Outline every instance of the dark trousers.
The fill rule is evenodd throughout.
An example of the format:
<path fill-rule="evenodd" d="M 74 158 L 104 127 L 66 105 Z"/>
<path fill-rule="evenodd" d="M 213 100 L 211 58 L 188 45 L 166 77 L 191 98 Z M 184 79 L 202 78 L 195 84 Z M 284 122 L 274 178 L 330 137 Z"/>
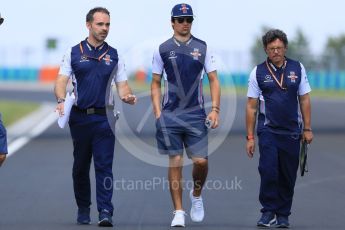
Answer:
<path fill-rule="evenodd" d="M 73 154 L 74 158 L 73 169 L 73 182 L 76 201 L 79 208 L 88 208 L 91 204 L 91 199 L 90 176 L 89 176 L 91 161 L 93 156 L 96 180 L 96 192 L 97 208 L 99 212 L 104 209 L 108 210 L 111 213 L 113 213 L 112 197 L 113 193 L 113 177 L 112 168 L 114 152 L 115 137 L 105 116 L 99 115 L 88 115 L 72 111 L 70 119 L 70 129 L 73 142 L 74 150 Z"/>
<path fill-rule="evenodd" d="M 264 131 L 259 134 L 259 150 L 260 152 L 259 167 L 258 167 L 261 179 L 259 200 L 262 206 L 261 212 L 270 211 L 278 215 L 287 216 L 291 215 L 291 209 L 294 192 L 294 188 L 296 179 L 299 162 L 300 136 L 298 135 L 281 135 L 272 133 L 268 131 Z"/>
<path fill-rule="evenodd" d="M 1 113 L 0 115 L 0 154 L 6 154 L 8 153 L 7 144 L 7 133 L 5 128 L 2 122 L 1 117 Z"/>

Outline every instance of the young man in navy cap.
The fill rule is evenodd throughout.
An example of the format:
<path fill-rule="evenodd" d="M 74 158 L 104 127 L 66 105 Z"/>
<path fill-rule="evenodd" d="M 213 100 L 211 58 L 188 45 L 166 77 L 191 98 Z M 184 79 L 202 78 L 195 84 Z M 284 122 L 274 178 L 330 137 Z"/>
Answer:
<path fill-rule="evenodd" d="M 173 7 L 171 14 L 171 24 L 174 32 L 173 37 L 161 44 L 154 54 L 152 71 L 153 75 L 151 90 L 153 108 L 156 121 L 156 136 L 159 153 L 169 155 L 169 167 L 168 172 L 169 182 L 169 186 L 174 207 L 174 217 L 171 223 L 172 227 L 185 226 L 185 212 L 182 205 L 182 177 L 183 153 L 185 149 L 188 156 L 193 162 L 193 188 L 190 192 L 190 197 L 192 205 L 190 213 L 191 219 L 196 222 L 201 222 L 204 218 L 204 209 L 201 194 L 208 172 L 208 147 L 207 128 L 204 121 L 209 120 L 211 129 L 217 128 L 219 123 L 220 101 L 220 88 L 216 70 L 214 57 L 211 55 L 205 42 L 191 35 L 191 29 L 194 18 L 192 7 L 187 4 L 179 4 Z M 212 111 L 206 116 L 204 105 L 204 101 L 202 91 L 202 83 L 204 72 L 207 73 L 210 84 L 212 103 Z M 165 89 L 162 101 L 161 100 L 161 80 L 165 81 L 164 82 Z"/>
<path fill-rule="evenodd" d="M 62 116 L 64 112 L 64 103 L 67 84 L 70 78 L 73 84 L 76 101 L 72 109 L 70 116 L 69 123 L 74 149 L 73 180 L 75 196 L 78 208 L 78 213 L 77 220 L 78 224 L 90 224 L 90 216 L 91 194 L 89 171 L 90 169 L 91 159 L 93 158 L 96 177 L 96 187 L 97 207 L 99 214 L 98 226 L 112 226 L 113 205 L 111 201 L 113 192 L 113 177 L 112 168 L 114 152 L 115 138 L 106 115 L 108 111 L 106 107 L 110 107 L 112 99 L 111 86 L 116 85 L 119 95 L 123 102 L 130 104 L 136 104 L 136 99 L 127 83 L 127 78 L 123 61 L 119 57 L 116 49 L 108 45 L 105 41 L 109 31 L 110 25 L 110 14 L 108 10 L 100 6 L 89 11 L 86 17 L 86 25 L 89 31 L 89 36 L 78 44 L 67 51 L 60 67 L 59 75 L 56 81 L 55 92 L 58 104 L 56 109 Z"/>
<path fill-rule="evenodd" d="M 248 96 L 246 111 L 247 143 L 246 148 L 248 156 L 252 159 L 255 149 L 254 131 L 256 120 L 257 107 L 259 108 L 257 132 L 259 139 L 259 150 L 260 154 L 259 165 L 259 171 L 261 179 L 259 200 L 262 206 L 262 216 L 257 223 L 257 227 L 269 227 L 272 225 L 282 228 L 288 228 L 289 224 L 288 217 L 291 213 L 291 209 L 299 160 L 300 138 L 310 143 L 313 138 L 311 127 L 311 109 L 309 93 L 311 91 L 304 66 L 299 62 L 285 57 L 288 45 L 287 35 L 282 31 L 274 29 L 267 32 L 262 39 L 265 50 L 268 57 L 263 63 L 255 67 L 251 73 L 249 79 L 247 96 Z"/>
<path fill-rule="evenodd" d="M 6 154 L 8 153 L 7 148 L 7 139 L 6 130 L 2 122 L 1 112 L 0 114 L 0 166 L 2 165 L 6 158 Z M 2 24 L 4 20 L 1 16 L 1 13 L 0 15 L 0 25 Z"/>

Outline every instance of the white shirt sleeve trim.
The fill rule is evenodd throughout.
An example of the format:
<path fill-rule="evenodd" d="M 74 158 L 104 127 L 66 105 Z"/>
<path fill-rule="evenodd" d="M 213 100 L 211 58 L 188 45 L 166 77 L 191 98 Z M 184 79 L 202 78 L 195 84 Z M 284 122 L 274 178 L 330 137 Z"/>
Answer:
<path fill-rule="evenodd" d="M 118 82 L 122 82 L 127 80 L 128 79 L 127 77 L 125 65 L 124 61 L 120 56 L 117 64 L 117 71 L 115 75 L 113 80 L 117 83 Z"/>
<path fill-rule="evenodd" d="M 298 93 L 300 95 L 304 95 L 310 92 L 311 92 L 311 88 L 309 84 L 308 78 L 306 72 L 306 71 L 302 63 L 300 63 L 301 67 L 301 81 L 299 86 Z"/>
<path fill-rule="evenodd" d="M 256 75 L 257 67 L 255 67 L 250 74 L 248 82 L 248 86 L 247 97 L 255 98 L 259 98 L 262 92 L 258 84 Z"/>
<path fill-rule="evenodd" d="M 71 54 L 72 48 L 68 48 L 63 57 L 62 61 L 60 65 L 59 73 L 57 74 L 71 77 L 73 73 L 73 72 L 71 64 Z"/>
<path fill-rule="evenodd" d="M 164 64 L 159 51 L 159 48 L 155 50 L 153 55 L 152 66 L 152 73 L 161 75 L 163 73 L 164 65 Z"/>
<path fill-rule="evenodd" d="M 209 49 L 207 49 L 206 52 L 204 68 L 206 73 L 209 73 L 214 71 L 217 70 L 216 65 L 216 61 L 215 56 L 212 50 L 210 52 Z"/>

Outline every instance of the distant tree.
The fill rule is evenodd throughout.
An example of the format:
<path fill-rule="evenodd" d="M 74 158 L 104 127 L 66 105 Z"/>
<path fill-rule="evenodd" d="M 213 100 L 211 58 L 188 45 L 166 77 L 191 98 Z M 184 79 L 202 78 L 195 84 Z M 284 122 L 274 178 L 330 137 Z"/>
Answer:
<path fill-rule="evenodd" d="M 335 71 L 340 70 L 345 70 L 345 36 L 344 34 L 337 37 L 329 37 L 323 52 L 322 54 L 321 61 L 320 65 L 324 68 L 323 69 Z"/>
<path fill-rule="evenodd" d="M 258 36 L 255 40 L 250 50 L 252 63 L 254 66 L 266 60 L 267 55 L 266 55 L 262 42 L 262 37 L 270 28 L 271 27 L 263 26 L 261 29 L 261 36 Z"/>
<path fill-rule="evenodd" d="M 316 64 L 315 58 L 314 57 L 311 51 L 307 37 L 304 35 L 301 29 L 297 29 L 295 37 L 291 40 L 290 39 L 286 56 L 299 61 L 308 69 L 313 69 Z"/>

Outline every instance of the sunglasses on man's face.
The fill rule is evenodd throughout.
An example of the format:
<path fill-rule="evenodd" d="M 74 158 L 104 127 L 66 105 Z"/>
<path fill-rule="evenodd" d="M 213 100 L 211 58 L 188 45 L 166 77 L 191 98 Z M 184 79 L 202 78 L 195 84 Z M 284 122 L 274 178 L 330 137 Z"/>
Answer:
<path fill-rule="evenodd" d="M 175 22 L 176 21 L 181 24 L 182 22 L 183 24 L 186 20 L 187 23 L 192 23 L 194 19 L 193 17 L 177 17 L 179 18 L 175 18 Z"/>

